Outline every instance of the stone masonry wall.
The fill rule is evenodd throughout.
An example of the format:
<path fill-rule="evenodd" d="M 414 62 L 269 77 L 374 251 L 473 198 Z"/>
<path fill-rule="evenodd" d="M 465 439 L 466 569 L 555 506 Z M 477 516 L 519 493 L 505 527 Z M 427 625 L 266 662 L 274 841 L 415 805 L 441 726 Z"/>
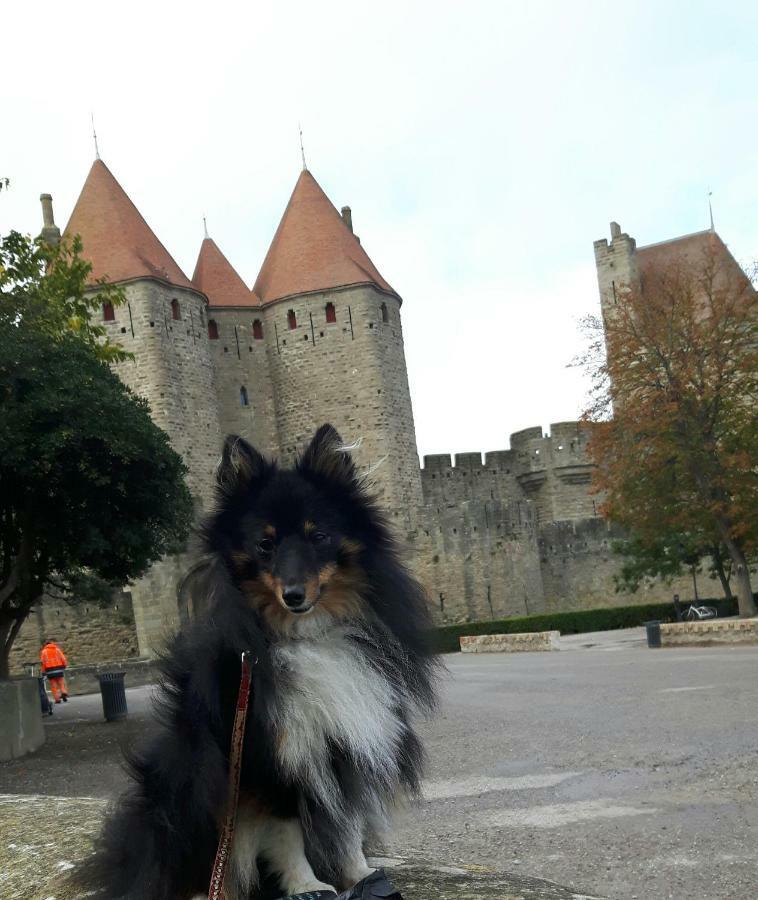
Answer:
<path fill-rule="evenodd" d="M 604 318 L 613 315 L 613 309 L 622 297 L 625 290 L 639 286 L 639 271 L 636 253 L 636 241 L 626 233 L 622 233 L 617 223 L 611 223 L 611 241 L 604 239 L 593 242 L 602 314 Z"/>
<path fill-rule="evenodd" d="M 543 434 L 541 427 L 527 429 L 511 435 L 511 449 L 486 452 L 483 463 L 481 453 L 456 453 L 454 467 L 449 455 L 426 456 L 421 474 L 424 503 L 431 506 L 454 507 L 466 500 L 484 501 L 497 499 L 507 502 L 530 500 L 534 505 L 538 525 L 559 521 L 587 519 L 597 516 L 597 501 L 590 491 L 591 467 L 586 451 L 588 436 L 587 427 L 577 421 L 551 424 L 549 434 Z"/>
<path fill-rule="evenodd" d="M 380 498 L 402 532 L 412 528 L 412 513 L 421 503 L 421 485 L 413 419 L 404 353 L 398 300 L 367 286 L 316 293 L 277 302 L 263 311 L 264 340 L 268 354 L 281 458 L 289 464 L 322 423 L 331 422 L 348 442 L 363 440 L 354 455 L 359 468 L 365 470 L 383 461 L 372 478 Z M 337 322 L 326 323 L 326 303 L 334 303 Z M 296 315 L 296 328 L 289 328 L 288 314 L 290 310 Z M 388 321 L 383 321 L 383 303 Z"/>
<path fill-rule="evenodd" d="M 128 303 L 115 310 L 116 320 L 107 324 L 110 335 L 135 355 L 135 359 L 114 366 L 115 370 L 125 383 L 149 402 L 152 419 L 169 435 L 172 446 L 182 457 L 188 468 L 187 482 L 200 512 L 212 503 L 215 468 L 219 457 L 221 444 L 216 393 L 207 326 L 206 298 L 202 294 L 172 286 L 153 279 L 140 279 L 124 285 Z M 180 558 L 159 561 L 132 588 L 134 611 L 140 650 L 144 655 L 154 652 L 179 625 L 177 588 L 185 562 Z M 172 303 L 175 299 L 179 305 L 179 319 L 172 318 Z"/>
<path fill-rule="evenodd" d="M 95 604 L 71 606 L 64 602 L 49 599 L 34 609 L 23 625 L 13 646 L 10 659 L 12 672 L 21 674 L 26 663 L 39 663 L 39 652 L 44 639 L 53 639 L 60 644 L 72 666 L 90 664 L 106 660 L 121 659 L 139 656 L 139 650 L 130 592 L 115 594 L 112 603 L 105 608 Z"/>
<path fill-rule="evenodd" d="M 205 507 L 211 502 L 213 478 L 220 451 L 220 436 L 215 383 L 207 327 L 206 301 L 203 295 L 149 279 L 141 279 L 124 285 L 128 303 L 115 310 L 116 322 L 106 323 L 110 336 L 135 355 L 135 360 L 114 365 L 114 370 L 125 383 L 149 402 L 153 420 L 169 435 L 173 447 L 182 457 L 188 468 L 187 482 L 192 494 Z M 172 319 L 172 299 L 179 303 L 180 320 Z"/>
<path fill-rule="evenodd" d="M 208 316 L 216 323 L 218 338 L 209 341 L 214 368 L 221 436 L 237 434 L 246 439 L 267 457 L 279 456 L 279 443 L 273 387 L 269 371 L 267 340 L 272 339 L 263 323 L 263 314 L 259 308 L 217 308 L 209 308 Z M 263 332 L 262 338 L 255 338 L 253 331 L 253 322 L 260 321 Z M 246 396 L 247 406 L 243 401 Z"/>
<path fill-rule="evenodd" d="M 433 619 L 440 624 L 515 616 L 539 612 L 544 608 L 542 584 L 533 511 L 528 503 L 505 504 L 500 500 L 465 501 L 455 508 L 424 507 L 419 512 L 419 529 L 415 536 L 415 572 L 427 590 Z"/>

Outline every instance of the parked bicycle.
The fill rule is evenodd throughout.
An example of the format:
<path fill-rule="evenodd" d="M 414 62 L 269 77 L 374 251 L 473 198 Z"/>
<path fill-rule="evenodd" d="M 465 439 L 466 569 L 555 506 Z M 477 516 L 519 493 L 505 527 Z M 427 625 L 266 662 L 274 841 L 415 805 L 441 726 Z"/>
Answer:
<path fill-rule="evenodd" d="M 684 619 L 688 621 L 697 621 L 711 619 L 717 617 L 718 611 L 713 607 L 703 605 L 697 606 L 693 604 L 689 606 L 684 615 Z"/>

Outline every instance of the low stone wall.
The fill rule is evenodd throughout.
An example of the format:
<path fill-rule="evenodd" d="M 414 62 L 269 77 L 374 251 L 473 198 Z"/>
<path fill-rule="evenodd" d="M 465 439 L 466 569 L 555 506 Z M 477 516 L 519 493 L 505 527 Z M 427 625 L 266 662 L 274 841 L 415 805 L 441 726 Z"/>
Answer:
<path fill-rule="evenodd" d="M 98 674 L 106 672 L 125 672 L 125 686 L 129 688 L 154 683 L 158 677 L 158 669 L 155 659 L 134 659 L 118 660 L 98 665 L 68 667 L 66 671 L 66 683 L 71 696 L 99 692 Z"/>
<path fill-rule="evenodd" d="M 758 644 L 758 617 L 748 619 L 714 619 L 702 621 L 660 624 L 662 646 L 705 646 L 723 644 Z"/>
<path fill-rule="evenodd" d="M 505 652 L 547 651 L 560 649 L 559 644 L 560 632 L 556 631 L 506 634 L 497 634 L 470 636 L 460 636 L 460 643 L 461 651 L 471 653 Z"/>
<path fill-rule="evenodd" d="M 0 681 L 0 762 L 20 757 L 39 749 L 45 741 L 45 733 L 43 725 L 38 683 L 36 678 L 25 678 L 8 681 Z"/>

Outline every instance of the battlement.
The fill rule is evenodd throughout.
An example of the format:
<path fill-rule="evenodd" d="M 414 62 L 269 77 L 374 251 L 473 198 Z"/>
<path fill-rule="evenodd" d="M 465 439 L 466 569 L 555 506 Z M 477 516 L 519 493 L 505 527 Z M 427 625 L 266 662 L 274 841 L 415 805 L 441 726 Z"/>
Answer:
<path fill-rule="evenodd" d="M 571 457 L 585 461 L 585 451 L 591 425 L 578 421 L 566 421 L 551 424 L 547 433 L 539 426 L 529 428 L 510 434 L 510 449 L 490 451 L 482 455 L 481 451 L 450 454 L 434 454 L 423 457 L 422 477 L 453 477 L 458 474 L 487 470 L 497 474 L 519 474 L 525 469 L 532 471 L 535 467 L 546 468 L 551 465 L 566 465 Z"/>
<path fill-rule="evenodd" d="M 482 456 L 482 452 L 471 452 L 425 456 L 421 474 L 424 502 L 438 511 L 457 507 L 467 501 L 535 502 L 540 524 L 597 516 L 597 505 L 590 492 L 592 466 L 586 454 L 590 426 L 582 421 L 552 423 L 547 433 L 540 426 L 525 429 L 510 435 L 510 449 L 491 451 Z"/>

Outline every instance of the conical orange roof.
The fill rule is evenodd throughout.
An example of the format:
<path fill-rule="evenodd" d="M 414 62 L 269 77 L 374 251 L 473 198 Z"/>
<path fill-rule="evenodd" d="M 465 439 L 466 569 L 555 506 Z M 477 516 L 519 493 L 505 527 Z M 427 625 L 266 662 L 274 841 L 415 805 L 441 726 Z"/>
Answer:
<path fill-rule="evenodd" d="M 256 281 L 254 291 L 264 304 L 294 295 L 360 284 L 372 284 L 381 290 L 398 296 L 388 283 L 384 280 L 358 241 L 309 171 L 302 170 Z"/>
<path fill-rule="evenodd" d="M 220 307 L 260 306 L 260 300 L 245 284 L 242 279 L 218 247 L 213 239 L 206 237 L 202 242 L 192 279 L 194 286 L 208 297 L 210 306 Z"/>
<path fill-rule="evenodd" d="M 65 236 L 80 235 L 83 243 L 83 257 L 93 264 L 91 279 L 103 278 L 112 283 L 143 277 L 158 278 L 176 286 L 194 289 L 192 284 L 156 236 L 105 164 L 98 158 L 92 166 L 65 230 Z"/>

